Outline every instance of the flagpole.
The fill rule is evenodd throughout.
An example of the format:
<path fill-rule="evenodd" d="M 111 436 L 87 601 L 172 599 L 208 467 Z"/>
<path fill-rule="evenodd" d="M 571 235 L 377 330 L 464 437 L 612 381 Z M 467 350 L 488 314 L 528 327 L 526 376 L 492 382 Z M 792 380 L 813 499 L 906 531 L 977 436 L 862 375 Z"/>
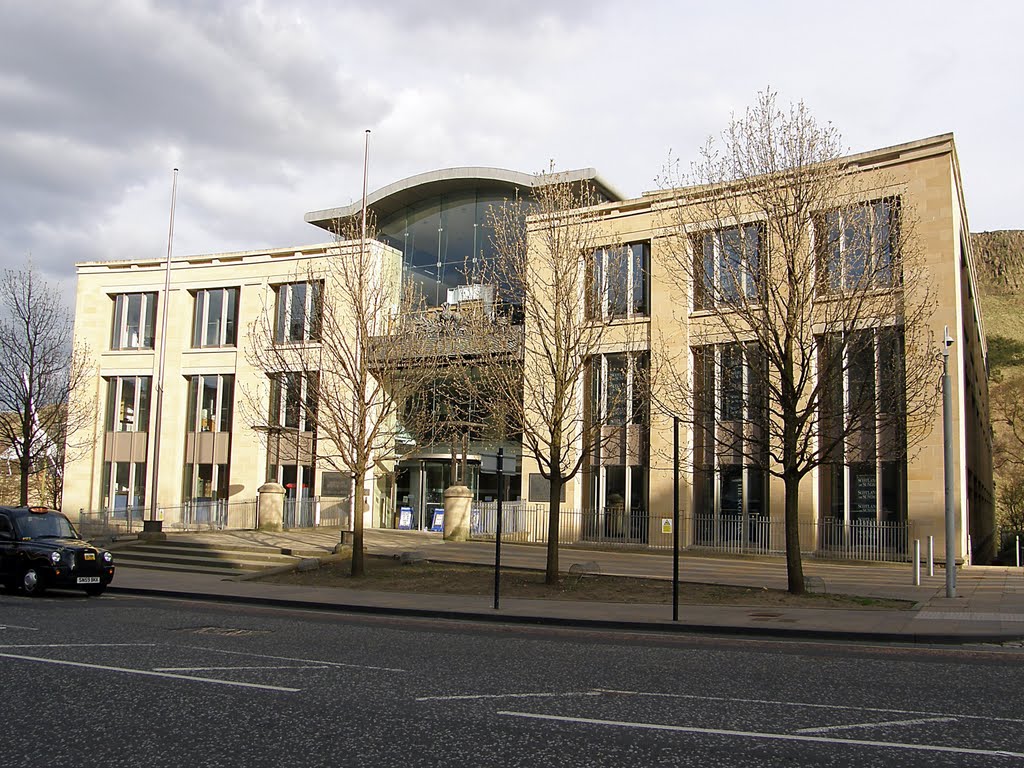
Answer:
<path fill-rule="evenodd" d="M 160 533 L 162 529 L 162 521 L 158 517 L 158 487 L 164 382 L 169 296 L 171 277 L 171 268 L 178 168 L 173 168 L 172 188 L 164 287 L 162 305 L 159 354 L 157 360 L 154 427 L 151 436 L 154 445 L 153 456 L 153 468 L 150 493 L 150 518 L 143 523 L 145 532 Z"/>

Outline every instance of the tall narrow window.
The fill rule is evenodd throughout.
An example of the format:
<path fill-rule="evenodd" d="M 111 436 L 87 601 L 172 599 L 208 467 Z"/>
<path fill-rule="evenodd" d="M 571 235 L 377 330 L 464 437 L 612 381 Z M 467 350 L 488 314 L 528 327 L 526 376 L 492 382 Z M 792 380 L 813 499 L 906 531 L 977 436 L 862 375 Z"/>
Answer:
<path fill-rule="evenodd" d="M 183 475 L 183 498 L 192 505 L 186 512 L 196 522 L 210 523 L 215 520 L 215 505 L 209 506 L 210 502 L 228 499 L 229 492 L 230 447 L 234 393 L 234 376 L 229 374 L 205 374 L 188 377 L 188 394 L 185 463 Z"/>
<path fill-rule="evenodd" d="M 146 462 L 104 461 L 101 479 L 101 508 L 112 511 L 114 519 L 124 519 L 129 518 L 139 520 L 143 518 L 146 494 Z"/>
<path fill-rule="evenodd" d="M 197 348 L 208 347 L 235 346 L 237 342 L 238 287 L 199 290 L 195 294 L 193 332 L 192 346 Z"/>
<path fill-rule="evenodd" d="M 192 375 L 189 380 L 188 411 L 187 432 L 230 432 L 232 423 L 234 376 L 227 374 Z"/>
<path fill-rule="evenodd" d="M 828 527 L 829 539 L 823 541 L 823 547 L 846 542 L 852 534 L 851 524 L 902 523 L 906 521 L 906 418 L 904 402 L 904 343 L 902 330 L 897 326 L 818 337 L 818 368 L 822 391 L 819 419 L 820 449 L 826 458 L 819 471 L 820 517 Z M 897 548 L 905 544 L 895 530 L 880 529 L 880 543 Z"/>
<path fill-rule="evenodd" d="M 297 343 L 319 340 L 322 315 L 322 297 L 323 283 L 318 281 L 283 284 L 276 287 L 276 329 L 275 338 L 278 343 Z"/>
<path fill-rule="evenodd" d="M 698 545 L 724 549 L 755 550 L 769 546 L 764 516 L 768 514 L 767 483 L 767 403 L 763 378 L 765 369 L 760 349 L 752 343 L 727 343 L 693 348 L 694 404 L 694 537 Z"/>
<path fill-rule="evenodd" d="M 595 356 L 591 361 L 588 418 L 594 430 L 594 449 L 589 459 L 588 480 L 590 487 L 588 494 L 592 507 L 585 522 L 585 535 L 592 540 L 612 539 L 646 542 L 648 535 L 649 414 L 647 381 L 650 361 L 647 353 L 615 353 Z"/>
<path fill-rule="evenodd" d="M 649 274 L 650 246 L 648 242 L 630 244 L 623 247 L 598 249 L 594 252 L 588 265 L 588 315 L 592 318 L 605 318 L 610 319 L 648 316 L 649 312 Z"/>
<path fill-rule="evenodd" d="M 741 300 L 756 301 L 761 296 L 762 282 L 764 226 L 758 223 L 720 229 L 696 235 L 693 242 L 695 275 L 694 309 L 707 309 L 715 306 L 733 304 Z"/>
<path fill-rule="evenodd" d="M 269 422 L 272 427 L 280 427 L 301 432 L 311 432 L 315 431 L 318 396 L 318 374 L 314 372 L 284 372 L 271 375 L 270 407 Z"/>
<path fill-rule="evenodd" d="M 899 198 L 887 198 L 867 203 L 859 203 L 827 212 L 817 218 L 815 231 L 818 253 L 819 287 L 826 293 L 889 287 L 902 281 L 896 263 L 899 227 Z"/>
<path fill-rule="evenodd" d="M 151 377 L 112 377 L 107 380 L 107 402 L 105 418 L 105 431 L 110 432 L 148 432 Z"/>
<path fill-rule="evenodd" d="M 134 349 L 152 349 L 154 345 L 154 334 L 157 293 L 126 293 L 113 296 L 113 314 L 111 338 L 111 350 Z"/>

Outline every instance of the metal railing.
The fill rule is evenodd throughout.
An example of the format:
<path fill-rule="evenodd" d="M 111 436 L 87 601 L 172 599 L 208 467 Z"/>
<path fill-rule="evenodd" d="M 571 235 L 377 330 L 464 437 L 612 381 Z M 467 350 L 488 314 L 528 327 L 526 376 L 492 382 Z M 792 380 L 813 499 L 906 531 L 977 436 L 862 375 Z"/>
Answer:
<path fill-rule="evenodd" d="M 827 518 L 817 521 L 801 522 L 799 528 L 802 553 L 810 557 L 825 559 L 909 562 L 912 539 L 910 522 L 846 521 Z M 665 550 L 672 547 L 672 518 L 650 516 L 645 510 L 608 507 L 595 510 L 564 508 L 560 510 L 559 543 L 566 545 Z M 762 515 L 689 515 L 680 519 L 682 547 L 687 550 L 740 554 L 780 556 L 785 554 L 785 521 Z M 502 539 L 509 542 L 546 543 L 548 539 L 548 506 L 542 503 L 508 502 L 502 508 Z M 497 511 L 495 503 L 474 503 L 471 514 L 470 539 L 489 540 L 495 537 Z"/>
<path fill-rule="evenodd" d="M 164 530 L 185 531 L 216 530 L 232 529 L 237 530 L 254 529 L 257 525 L 257 499 L 238 501 L 222 499 L 218 500 L 197 500 L 174 506 L 160 506 L 157 510 L 157 519 L 162 521 Z M 137 533 L 143 529 L 145 520 L 152 519 L 147 507 L 131 507 L 111 510 L 80 510 L 77 525 L 80 534 L 87 539 L 103 537 L 115 538 L 122 535 Z"/>
<path fill-rule="evenodd" d="M 559 527 L 559 543 L 569 545 L 590 545 L 615 548 L 648 548 L 663 549 L 672 547 L 671 528 L 666 528 L 661 518 L 653 518 L 644 510 L 627 510 L 620 507 L 609 507 L 596 510 L 564 508 L 560 510 Z M 545 543 L 548 539 L 549 511 L 547 505 L 542 503 L 509 502 L 502 505 L 502 537 L 504 541 Z M 487 540 L 495 537 L 497 518 L 497 504 L 492 502 L 473 504 L 470 525 L 470 538 Z"/>
<path fill-rule="evenodd" d="M 815 555 L 823 558 L 880 561 L 910 561 L 910 549 L 912 545 L 911 526 L 909 522 L 893 522 L 864 519 L 847 521 L 833 518 L 824 518 L 817 523 L 818 545 Z"/>
<path fill-rule="evenodd" d="M 178 506 L 158 507 L 164 530 L 198 531 L 203 530 L 244 530 L 257 528 L 257 500 L 234 501 L 226 499 L 219 500 L 194 500 Z"/>
<path fill-rule="evenodd" d="M 777 554 L 784 551 L 785 543 L 783 521 L 773 521 L 766 516 L 756 515 L 694 515 L 684 519 L 684 541 L 688 541 L 691 549 L 706 549 L 733 554 Z M 776 530 L 772 531 L 774 522 Z"/>
<path fill-rule="evenodd" d="M 130 534 L 142 530 L 146 511 L 144 507 L 133 507 L 113 510 L 87 511 L 80 509 L 76 523 L 79 534 L 86 539 L 93 539 L 102 537 L 115 538 L 121 535 Z"/>
<path fill-rule="evenodd" d="M 282 519 L 283 527 L 287 529 L 294 528 L 311 528 L 316 526 L 318 498 L 314 497 L 305 497 L 303 498 L 285 498 L 283 502 Z"/>
<path fill-rule="evenodd" d="M 802 554 L 821 559 L 831 559 L 904 562 L 910 560 L 911 526 L 910 522 L 893 522 L 864 519 L 845 520 L 833 518 L 824 518 L 817 521 L 801 521 L 798 526 Z M 721 514 L 689 516 L 685 519 L 684 541 L 689 542 L 688 549 L 705 550 L 735 554 L 785 555 L 785 521 L 761 515 L 735 515 Z"/>

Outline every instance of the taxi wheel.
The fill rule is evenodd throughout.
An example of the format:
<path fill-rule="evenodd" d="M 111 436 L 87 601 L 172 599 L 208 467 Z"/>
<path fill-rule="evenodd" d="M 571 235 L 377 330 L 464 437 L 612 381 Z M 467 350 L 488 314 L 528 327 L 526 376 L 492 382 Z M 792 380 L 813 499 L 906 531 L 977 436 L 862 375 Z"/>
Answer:
<path fill-rule="evenodd" d="M 105 589 L 105 585 L 97 585 L 95 586 L 90 586 L 85 589 L 86 594 L 91 597 L 98 597 L 103 594 Z"/>
<path fill-rule="evenodd" d="M 28 595 L 33 596 L 39 596 L 45 592 L 45 585 L 42 574 L 35 568 L 29 567 L 22 573 L 21 586 L 22 590 Z"/>

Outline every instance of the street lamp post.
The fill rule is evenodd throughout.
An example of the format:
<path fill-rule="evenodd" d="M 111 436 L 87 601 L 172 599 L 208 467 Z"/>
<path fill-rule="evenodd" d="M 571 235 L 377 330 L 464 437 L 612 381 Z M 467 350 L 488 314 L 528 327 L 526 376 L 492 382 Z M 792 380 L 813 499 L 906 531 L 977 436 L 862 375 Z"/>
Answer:
<path fill-rule="evenodd" d="M 942 352 L 943 364 L 942 387 L 943 411 L 944 481 L 945 547 L 946 586 L 946 598 L 954 598 L 956 594 L 955 536 L 956 532 L 953 508 L 953 462 L 952 439 L 952 410 L 950 380 L 948 364 L 949 360 L 949 348 L 955 342 L 945 326 Z"/>

